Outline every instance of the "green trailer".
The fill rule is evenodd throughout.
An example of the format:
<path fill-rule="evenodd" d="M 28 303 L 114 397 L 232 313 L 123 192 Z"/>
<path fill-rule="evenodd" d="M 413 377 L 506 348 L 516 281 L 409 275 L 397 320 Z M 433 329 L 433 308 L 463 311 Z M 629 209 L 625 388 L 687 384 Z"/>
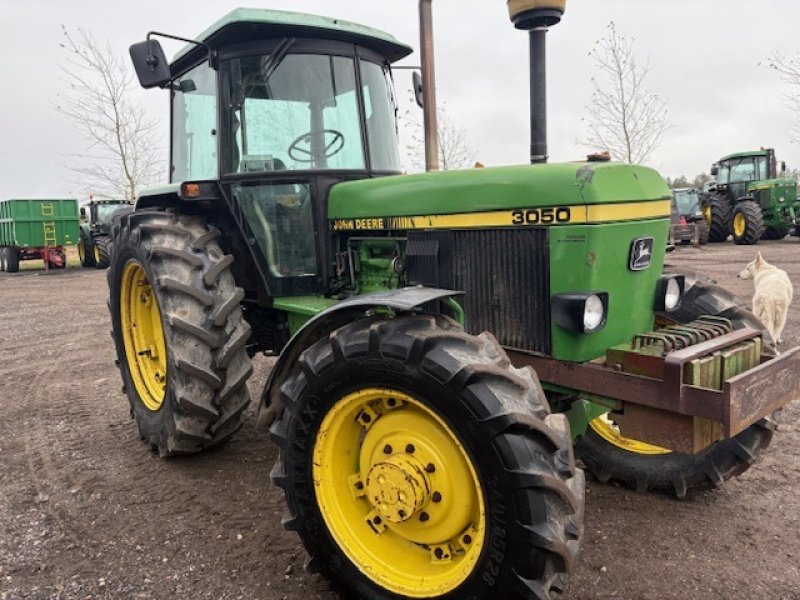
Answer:
<path fill-rule="evenodd" d="M 62 269 L 66 267 L 66 256 L 62 247 L 78 243 L 79 237 L 79 227 L 78 204 L 76 199 L 10 199 L 0 201 L 0 270 L 10 272 L 18 272 L 20 261 L 41 259 L 51 268 Z"/>

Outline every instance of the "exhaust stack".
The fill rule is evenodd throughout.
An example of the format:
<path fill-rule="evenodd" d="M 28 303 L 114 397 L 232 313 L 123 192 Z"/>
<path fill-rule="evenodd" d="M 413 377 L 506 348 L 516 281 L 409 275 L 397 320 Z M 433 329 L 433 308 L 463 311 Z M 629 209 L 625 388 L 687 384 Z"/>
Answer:
<path fill-rule="evenodd" d="M 566 0 L 506 0 L 511 20 L 517 29 L 529 31 L 530 41 L 530 93 L 531 139 L 530 159 L 532 164 L 546 163 L 548 159 L 547 130 L 546 50 L 546 34 L 549 28 L 560 22 L 565 10 Z"/>
<path fill-rule="evenodd" d="M 421 48 L 424 124 L 426 171 L 438 171 L 440 167 L 439 160 L 438 119 L 436 97 L 435 68 L 433 33 L 432 0 L 420 0 L 419 6 L 420 20 L 420 44 Z"/>

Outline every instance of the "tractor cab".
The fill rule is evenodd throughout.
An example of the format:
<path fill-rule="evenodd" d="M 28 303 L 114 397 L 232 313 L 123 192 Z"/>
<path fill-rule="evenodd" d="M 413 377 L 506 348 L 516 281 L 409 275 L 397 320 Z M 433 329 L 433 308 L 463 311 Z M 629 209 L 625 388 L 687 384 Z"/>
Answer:
<path fill-rule="evenodd" d="M 159 43 L 152 39 L 132 47 L 131 54 L 143 87 L 166 86 L 171 92 L 171 142 L 170 183 L 176 185 L 187 182 L 214 182 L 199 194 L 223 195 L 253 251 L 255 261 L 272 295 L 295 295 L 323 292 L 322 265 L 330 263 L 329 247 L 318 233 L 327 230 L 326 207 L 329 189 L 338 182 L 400 173 L 395 101 L 389 64 L 408 55 L 412 50 L 381 31 L 339 20 L 267 10 L 237 9 L 218 21 L 180 52 L 168 67 Z M 148 192 L 138 203 L 146 205 Z"/>

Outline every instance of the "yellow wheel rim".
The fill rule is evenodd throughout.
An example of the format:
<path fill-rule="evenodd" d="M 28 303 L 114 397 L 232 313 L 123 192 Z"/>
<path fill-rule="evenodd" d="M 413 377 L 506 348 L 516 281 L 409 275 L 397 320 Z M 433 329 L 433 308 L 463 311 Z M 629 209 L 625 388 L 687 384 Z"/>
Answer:
<path fill-rule="evenodd" d="M 77 249 L 79 257 L 81 263 L 85 263 L 86 253 L 85 244 L 83 240 L 82 239 L 78 241 Z"/>
<path fill-rule="evenodd" d="M 669 449 L 649 444 L 645 442 L 623 436 L 620 432 L 618 427 L 609 419 L 607 415 L 603 415 L 590 421 L 589 425 L 595 433 L 611 444 L 629 452 L 645 455 L 660 455 L 673 453 Z"/>
<path fill-rule="evenodd" d="M 101 257 L 98 246 L 95 243 L 93 250 L 94 257 L 96 262 L 99 263 L 101 262 Z"/>
<path fill-rule="evenodd" d="M 417 598 L 435 598 L 452 591 L 464 582 L 473 571 L 481 553 L 485 537 L 486 521 L 483 493 L 475 468 L 457 437 L 440 417 L 424 404 L 408 395 L 394 390 L 369 388 L 350 394 L 337 402 L 323 420 L 314 446 L 313 475 L 317 501 L 324 520 L 335 541 L 351 561 L 368 577 L 384 589 L 401 596 Z"/>
<path fill-rule="evenodd" d="M 121 322 L 126 359 L 137 394 L 148 410 L 155 411 L 160 409 L 164 401 L 167 376 L 166 348 L 158 303 L 143 266 L 132 259 L 125 266 L 123 271 L 120 295 Z"/>
<path fill-rule="evenodd" d="M 747 222 L 744 214 L 740 212 L 735 215 L 734 220 L 734 232 L 737 237 L 741 237 L 745 234 L 747 227 Z"/>
<path fill-rule="evenodd" d="M 708 227 L 711 227 L 712 223 L 712 210 L 710 205 L 706 205 L 703 209 L 703 215 Z"/>

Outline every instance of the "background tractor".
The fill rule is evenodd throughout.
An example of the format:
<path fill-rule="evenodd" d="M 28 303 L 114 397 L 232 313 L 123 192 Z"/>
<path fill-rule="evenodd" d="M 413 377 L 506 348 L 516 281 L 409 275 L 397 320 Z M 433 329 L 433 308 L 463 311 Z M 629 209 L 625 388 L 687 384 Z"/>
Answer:
<path fill-rule="evenodd" d="M 110 263 L 111 226 L 113 214 L 121 208 L 130 207 L 132 203 L 125 200 L 92 200 L 80 207 L 80 238 L 78 244 L 78 253 L 82 267 L 95 267 L 99 269 L 106 269 Z"/>
<path fill-rule="evenodd" d="M 673 190 L 672 210 L 670 228 L 670 242 L 693 243 L 701 245 L 707 244 L 709 240 L 709 229 L 704 216 L 701 198 L 700 194 L 694 188 L 683 188 Z"/>
<path fill-rule="evenodd" d="M 169 62 L 152 35 L 130 50 L 142 86 L 168 88 L 172 104 L 171 184 L 140 195 L 134 209 L 115 216 L 109 284 L 112 326 L 123 384 L 141 437 L 164 457 L 219 446 L 237 431 L 250 400 L 246 384 L 256 351 L 279 355 L 258 405 L 280 450 L 271 478 L 284 492 L 289 511 L 283 525 L 299 534 L 310 556 L 308 563 L 356 598 L 548 598 L 565 587 L 580 545 L 584 500 L 584 474 L 574 466 L 573 438 L 588 467 L 604 479 L 678 494 L 714 486 L 746 469 L 771 439 L 775 411 L 799 392 L 800 348 L 776 357 L 763 351 L 761 327 L 710 283 L 663 272 L 672 195 L 659 174 L 648 168 L 606 162 L 547 164 L 544 52 L 547 28 L 561 21 L 564 1 L 513 0 L 507 5 L 515 27 L 531 32 L 532 165 L 401 176 L 391 65 L 412 51 L 386 33 L 337 19 L 262 10 L 235 10 L 210 27 Z M 422 24 L 430 31 L 430 0 L 422 0 Z M 653 331 L 657 314 L 666 330 Z M 432 64 L 422 61 L 430 82 Z"/>
<path fill-rule="evenodd" d="M 739 153 L 726 156 L 713 166 L 711 172 L 717 182 L 704 200 L 704 211 L 710 231 L 710 242 L 724 242 L 731 233 L 736 244 L 756 244 L 761 239 L 773 240 L 782 239 L 789 233 L 796 219 L 800 214 L 800 204 L 797 200 L 797 184 L 794 179 L 780 178 L 774 149 L 761 149 L 760 151 Z M 780 164 L 780 173 L 786 173 L 785 163 Z"/>

